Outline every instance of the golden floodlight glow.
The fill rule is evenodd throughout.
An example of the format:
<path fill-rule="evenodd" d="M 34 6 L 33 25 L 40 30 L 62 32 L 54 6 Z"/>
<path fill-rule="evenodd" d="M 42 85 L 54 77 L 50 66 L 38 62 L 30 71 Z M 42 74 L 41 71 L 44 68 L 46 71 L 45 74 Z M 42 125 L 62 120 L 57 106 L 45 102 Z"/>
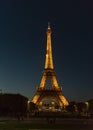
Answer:
<path fill-rule="evenodd" d="M 52 50 L 51 35 L 51 30 L 50 25 L 48 22 L 48 26 L 46 34 L 47 34 L 47 40 L 46 51 L 45 60 L 45 64 L 43 72 L 43 75 L 39 86 L 34 97 L 33 96 L 32 102 L 36 103 L 37 105 L 41 105 L 44 98 L 50 99 L 48 98 L 50 98 L 54 99 L 56 103 L 60 106 L 67 106 L 69 104 L 66 98 L 63 96 L 61 87 L 59 85 L 57 81 L 55 72 L 53 62 Z M 50 88 L 51 86 L 51 89 L 47 89 L 46 86 L 47 79 L 50 79 L 52 84 L 52 85 L 48 87 Z"/>

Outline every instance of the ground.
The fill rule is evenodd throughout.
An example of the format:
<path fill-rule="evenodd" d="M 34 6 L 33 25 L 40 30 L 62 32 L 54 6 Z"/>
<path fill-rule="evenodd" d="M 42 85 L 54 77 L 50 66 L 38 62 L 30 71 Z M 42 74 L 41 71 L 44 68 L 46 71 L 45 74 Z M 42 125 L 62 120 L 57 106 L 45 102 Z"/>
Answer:
<path fill-rule="evenodd" d="M 42 130 L 47 129 L 49 130 L 54 129 L 58 130 L 56 129 L 65 130 L 93 130 L 93 119 L 69 119 L 53 118 L 32 118 L 34 119 L 27 120 L 23 119 L 25 120 L 21 120 L 19 121 L 14 119 L 10 120 L 12 119 L 5 120 L 5 119 L 0 120 L 0 130 L 31 130 L 35 129 L 39 130 L 38 129 Z"/>

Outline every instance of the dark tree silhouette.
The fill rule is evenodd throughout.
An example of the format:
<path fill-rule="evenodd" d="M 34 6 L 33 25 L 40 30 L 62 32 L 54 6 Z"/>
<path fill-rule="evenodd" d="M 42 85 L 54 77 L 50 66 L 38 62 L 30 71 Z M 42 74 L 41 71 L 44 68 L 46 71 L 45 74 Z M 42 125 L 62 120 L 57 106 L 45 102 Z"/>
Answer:
<path fill-rule="evenodd" d="M 75 101 L 71 101 L 73 102 L 69 102 L 69 104 L 66 108 L 67 111 L 72 113 L 76 112 L 76 105 Z"/>
<path fill-rule="evenodd" d="M 32 111 L 36 111 L 38 108 L 36 104 L 32 102 L 30 102 L 29 105 L 29 109 L 32 113 Z"/>
<path fill-rule="evenodd" d="M 93 115 L 93 99 L 86 101 L 88 102 L 87 107 L 88 107 L 88 111 L 91 115 L 92 117 Z"/>
<path fill-rule="evenodd" d="M 9 115 L 15 114 L 16 115 L 18 113 L 22 114 L 26 112 L 27 110 L 27 104 L 28 98 L 25 97 L 19 94 L 0 94 L 0 115 L 6 115 L 11 114 Z"/>

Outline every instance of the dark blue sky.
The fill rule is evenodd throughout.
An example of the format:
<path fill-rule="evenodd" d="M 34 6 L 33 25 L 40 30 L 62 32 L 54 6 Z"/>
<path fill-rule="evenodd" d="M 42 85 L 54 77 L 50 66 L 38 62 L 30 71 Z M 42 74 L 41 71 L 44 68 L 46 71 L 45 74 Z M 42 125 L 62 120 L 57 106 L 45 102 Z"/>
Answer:
<path fill-rule="evenodd" d="M 93 99 L 93 4 L 92 0 L 87 1 L 87 0 L 45 0 L 4 0 L 0 2 L 0 87 L 3 93 L 19 93 L 31 99 L 34 95 L 36 91 L 36 88 L 39 84 L 41 80 L 42 72 L 44 68 L 45 57 L 46 37 L 46 30 L 48 22 L 52 23 L 51 24 L 52 33 L 53 53 L 54 65 L 59 85 L 63 86 L 63 93 L 69 101 L 75 100 L 78 101 L 84 101 L 88 99 Z"/>

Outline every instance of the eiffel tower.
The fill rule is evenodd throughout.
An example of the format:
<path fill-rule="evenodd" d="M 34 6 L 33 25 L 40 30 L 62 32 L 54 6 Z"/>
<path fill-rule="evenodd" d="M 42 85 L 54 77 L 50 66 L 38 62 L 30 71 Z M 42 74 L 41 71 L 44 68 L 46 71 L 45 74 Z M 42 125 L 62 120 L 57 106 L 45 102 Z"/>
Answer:
<path fill-rule="evenodd" d="M 62 93 L 62 90 L 57 81 L 55 72 L 53 62 L 52 51 L 51 36 L 51 30 L 50 25 L 48 22 L 48 27 L 46 32 L 47 36 L 47 42 L 46 51 L 45 66 L 43 72 L 43 74 L 39 87 L 38 87 L 36 92 L 33 98 L 32 97 L 32 102 L 38 105 L 39 106 L 40 104 L 41 106 L 45 98 L 46 99 L 53 99 L 54 102 L 58 104 L 57 105 L 62 107 L 63 106 L 67 106 L 69 104 L 67 100 Z M 49 78 L 51 81 L 51 88 L 47 88 L 46 86 L 46 82 Z"/>

